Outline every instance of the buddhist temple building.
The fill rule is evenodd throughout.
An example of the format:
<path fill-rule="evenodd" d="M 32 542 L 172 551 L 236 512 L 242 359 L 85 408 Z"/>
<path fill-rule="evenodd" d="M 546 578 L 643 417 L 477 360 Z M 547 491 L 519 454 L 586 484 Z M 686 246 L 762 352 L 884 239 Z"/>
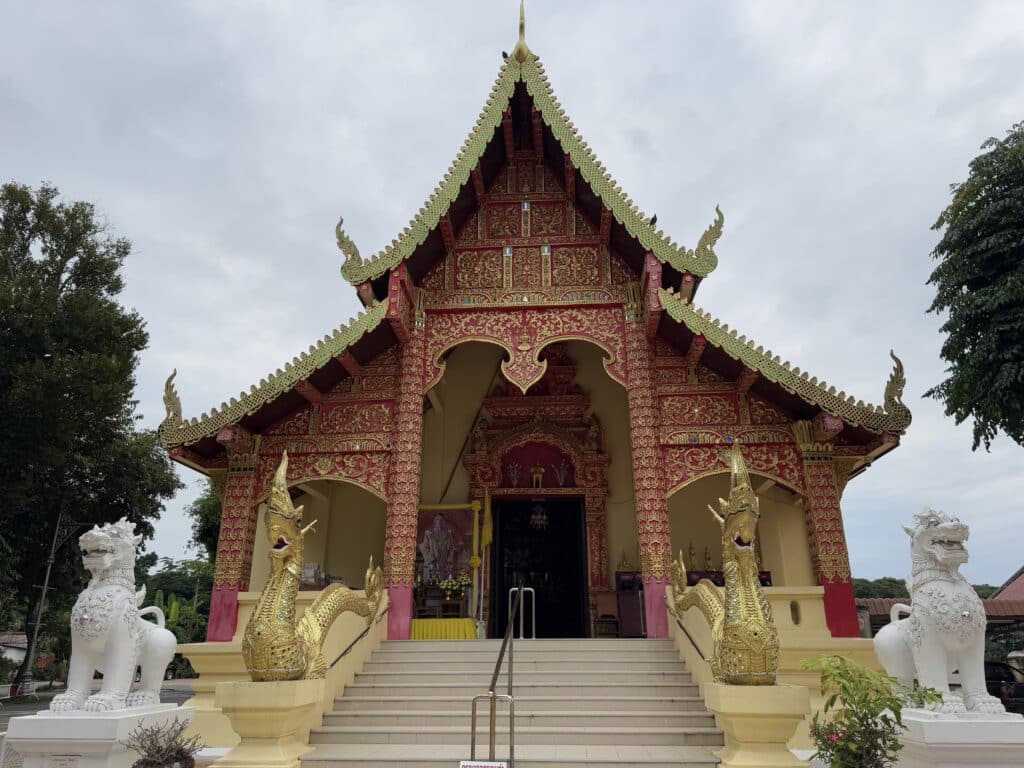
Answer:
<path fill-rule="evenodd" d="M 475 126 L 429 199 L 387 248 L 364 258 L 339 220 L 336 231 L 343 272 L 365 309 L 251 388 L 198 418 L 185 418 L 171 378 L 159 436 L 174 460 L 212 478 L 223 504 L 208 641 L 228 641 L 237 633 L 239 593 L 262 588 L 268 569 L 261 511 L 283 451 L 288 450 L 288 486 L 318 526 L 306 536 L 307 581 L 313 586 L 334 579 L 361 588 L 368 555 L 382 563 L 391 606 L 387 636 L 408 639 L 418 618 L 467 618 L 488 638 L 504 633 L 509 590 L 520 584 L 535 590 L 538 636 L 587 637 L 599 633 L 599 605 L 616 595 L 620 633 L 664 638 L 669 630 L 664 598 L 670 560 L 680 550 L 692 575 L 715 575 L 721 568 L 720 530 L 707 505 L 729 493 L 729 450 L 738 442 L 760 497 L 759 553 L 766 585 L 819 588 L 832 637 L 856 637 L 858 626 L 841 507 L 845 484 L 898 444 L 912 417 L 901 401 L 904 379 L 898 359 L 888 382 L 878 382 L 883 405 L 867 405 L 772 354 L 764 344 L 715 318 L 729 308 L 699 306 L 699 287 L 715 270 L 726 217 L 708 201 L 708 228 L 679 245 L 636 207 L 595 156 L 556 99 L 547 74 L 520 31 L 519 42 L 503 61 Z M 623 608 L 622 593 L 633 595 L 635 616 Z"/>

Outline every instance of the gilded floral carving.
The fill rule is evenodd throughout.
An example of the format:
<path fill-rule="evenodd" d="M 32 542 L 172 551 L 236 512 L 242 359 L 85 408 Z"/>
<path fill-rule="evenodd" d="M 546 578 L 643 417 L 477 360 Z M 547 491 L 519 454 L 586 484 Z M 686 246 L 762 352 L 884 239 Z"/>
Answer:
<path fill-rule="evenodd" d="M 540 249 L 536 247 L 516 247 L 513 252 L 512 263 L 512 287 L 519 289 L 539 289 L 543 285 L 542 262 Z"/>
<path fill-rule="evenodd" d="M 488 239 L 503 239 L 511 237 L 520 237 L 522 233 L 522 218 L 519 203 L 494 203 L 486 205 L 487 230 Z"/>
<path fill-rule="evenodd" d="M 273 426 L 266 430 L 265 434 L 272 435 L 304 435 L 308 433 L 309 429 L 311 408 L 302 408 L 283 419 Z"/>
<path fill-rule="evenodd" d="M 461 289 L 497 288 L 502 286 L 503 274 L 502 253 L 500 249 L 461 251 L 456 254 L 456 286 Z"/>
<path fill-rule="evenodd" d="M 685 446 L 667 445 L 662 448 L 668 489 L 672 492 L 705 476 L 729 471 L 728 452 L 731 446 L 727 441 L 714 444 L 700 444 Z M 773 443 L 753 445 L 741 441 L 741 450 L 750 471 L 774 479 L 799 492 L 804 488 L 800 457 L 792 444 Z"/>
<path fill-rule="evenodd" d="M 575 286 L 597 284 L 600 280 L 600 273 L 597 247 L 589 246 L 577 246 L 573 247 L 553 247 L 552 252 L 552 285 L 571 285 Z"/>
<path fill-rule="evenodd" d="M 674 395 L 661 398 L 662 419 L 669 424 L 681 426 L 694 426 L 706 424 L 739 424 L 738 405 L 734 395 Z"/>
<path fill-rule="evenodd" d="M 375 433 L 387 431 L 391 421 L 392 407 L 390 403 L 377 402 L 379 403 L 357 403 L 340 405 L 327 408 L 323 411 L 320 429 L 323 433 Z"/>
<path fill-rule="evenodd" d="M 756 396 L 750 395 L 748 401 L 750 412 L 751 423 L 768 425 L 779 424 L 786 424 L 790 422 L 791 418 L 771 404 L 764 400 Z"/>
<path fill-rule="evenodd" d="M 566 230 L 565 221 L 566 204 L 559 202 L 533 202 L 531 208 L 531 218 L 530 229 L 531 237 L 560 236 L 564 235 Z"/>
<path fill-rule="evenodd" d="M 477 308 L 467 311 L 441 311 L 428 313 L 427 363 L 431 367 L 424 389 L 428 389 L 439 381 L 444 371 L 442 356 L 445 351 L 465 341 L 488 341 L 505 348 L 509 359 L 502 363 L 503 375 L 524 392 L 544 375 L 546 364 L 537 358 L 544 346 L 557 341 L 579 339 L 591 341 L 604 349 L 610 356 L 604 360 L 605 369 L 612 378 L 625 385 L 624 318 L 620 307 L 532 307 L 529 312 Z"/>

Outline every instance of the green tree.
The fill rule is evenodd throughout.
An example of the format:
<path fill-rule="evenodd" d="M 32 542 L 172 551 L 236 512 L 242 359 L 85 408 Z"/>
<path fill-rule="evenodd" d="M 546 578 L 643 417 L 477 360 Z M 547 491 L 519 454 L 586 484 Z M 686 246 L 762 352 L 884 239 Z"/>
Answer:
<path fill-rule="evenodd" d="M 149 340 L 141 316 L 117 303 L 123 287 L 120 269 L 132 250 L 128 240 L 112 236 L 88 202 L 60 202 L 57 189 L 46 184 L 36 190 L 10 182 L 0 187 L 0 333 L 5 341 L 0 347 L 0 527 L 4 534 L 0 591 L 18 594 L 18 608 L 30 633 L 53 534 L 60 515 L 87 525 L 128 517 L 145 538 L 152 537 L 152 522 L 180 485 L 154 433 L 137 429 L 134 395 L 136 365 Z M 73 538 L 58 555 L 52 571 L 48 608 L 56 614 L 70 605 L 81 584 L 82 569 Z"/>
<path fill-rule="evenodd" d="M 873 580 L 858 578 L 853 578 L 854 593 L 856 598 L 909 598 L 905 580 L 892 577 L 883 577 Z"/>
<path fill-rule="evenodd" d="M 162 557 L 159 570 L 151 575 L 146 584 L 147 592 L 154 605 L 164 611 L 166 626 L 174 632 L 182 643 L 202 641 L 205 637 L 209 606 L 209 597 L 212 591 L 213 569 L 212 564 L 203 559 L 176 561 Z"/>
<path fill-rule="evenodd" d="M 185 509 L 186 513 L 192 520 L 192 543 L 203 551 L 210 562 L 215 560 L 219 536 L 221 517 L 221 502 L 214 488 L 213 481 L 207 478 L 203 492 Z"/>
<path fill-rule="evenodd" d="M 971 161 L 967 181 L 952 185 L 952 201 L 939 217 L 933 229 L 946 229 L 931 255 L 940 261 L 927 282 L 936 286 L 936 297 L 928 312 L 949 313 L 942 329 L 947 335 L 941 351 L 948 377 L 925 394 L 945 403 L 946 414 L 954 417 L 958 424 L 970 417 L 974 419 L 973 450 L 983 442 L 987 450 L 1000 429 L 1019 444 L 1024 444 L 1024 248 L 1024 122 L 1013 126 L 1002 141 L 991 137 L 980 146 L 984 152 Z"/>

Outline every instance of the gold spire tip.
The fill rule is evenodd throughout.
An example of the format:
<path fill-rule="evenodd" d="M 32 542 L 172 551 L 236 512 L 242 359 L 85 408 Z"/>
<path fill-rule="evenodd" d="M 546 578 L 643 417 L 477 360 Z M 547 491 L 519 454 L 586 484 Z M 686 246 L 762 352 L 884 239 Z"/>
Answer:
<path fill-rule="evenodd" d="M 525 63 L 529 60 L 536 58 L 527 45 L 525 39 L 525 31 L 526 27 L 525 16 L 525 0 L 521 0 L 520 4 L 519 25 L 519 37 L 511 56 L 514 60 L 521 64 Z"/>

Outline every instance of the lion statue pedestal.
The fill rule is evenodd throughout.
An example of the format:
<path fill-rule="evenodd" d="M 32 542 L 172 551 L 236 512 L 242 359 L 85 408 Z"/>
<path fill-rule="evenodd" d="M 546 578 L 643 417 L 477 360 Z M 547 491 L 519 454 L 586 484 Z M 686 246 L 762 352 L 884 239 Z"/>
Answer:
<path fill-rule="evenodd" d="M 984 651 L 987 622 L 983 602 L 958 569 L 969 560 L 965 543 L 969 536 L 969 527 L 953 516 L 930 510 L 915 516 L 913 528 L 903 527 L 910 538 L 913 571 L 907 583 L 912 603 L 893 605 L 891 623 L 879 630 L 874 641 L 876 655 L 887 673 L 909 687 L 916 683 L 940 691 L 943 700 L 931 710 L 905 708 L 901 714 L 906 730 L 901 740 L 904 746 L 899 759 L 899 768 L 920 768 L 1024 765 L 1024 717 L 1007 713 L 999 699 L 987 693 L 984 669 Z"/>
<path fill-rule="evenodd" d="M 134 524 L 123 518 L 117 522 L 96 527 L 79 537 L 85 566 L 92 578 L 78 598 L 71 613 L 72 650 L 66 691 L 54 697 L 48 710 L 31 716 L 11 718 L 5 742 L 24 756 L 24 768 L 129 768 L 138 757 L 120 744 L 139 725 L 154 726 L 177 719 L 191 721 L 193 710 L 159 702 L 160 690 L 167 665 L 171 662 L 177 645 L 176 636 L 164 627 L 163 613 L 156 607 L 141 608 L 146 589 L 136 591 L 134 573 L 136 548 L 142 539 L 134 533 Z M 94 672 L 104 674 L 99 691 L 93 691 Z M 155 623 L 143 618 L 147 615 L 155 616 Z M 140 671 L 138 684 L 134 682 L 136 670 Z"/>

